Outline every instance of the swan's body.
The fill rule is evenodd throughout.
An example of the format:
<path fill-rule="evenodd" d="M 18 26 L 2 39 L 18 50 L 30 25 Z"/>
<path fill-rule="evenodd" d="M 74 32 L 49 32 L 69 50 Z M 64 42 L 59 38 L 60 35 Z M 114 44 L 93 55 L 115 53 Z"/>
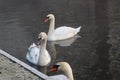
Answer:
<path fill-rule="evenodd" d="M 63 40 L 68 39 L 75 36 L 78 32 L 80 30 L 80 26 L 79 28 L 73 28 L 64 26 L 62 27 L 56 28 L 54 34 L 54 39 L 52 40 Z"/>
<path fill-rule="evenodd" d="M 49 71 L 53 72 L 59 70 L 57 71 L 61 71 L 65 74 L 63 75 L 64 74 L 59 75 L 51 76 L 45 79 L 46 80 L 74 80 L 72 70 L 70 66 L 67 62 L 58 62 L 57 64 L 53 66 L 53 68 Z"/>
<path fill-rule="evenodd" d="M 34 64 L 41 66 L 45 66 L 49 64 L 51 60 L 51 58 L 47 50 L 46 49 L 46 42 L 47 42 L 46 38 L 47 38 L 46 34 L 42 32 L 42 33 L 39 34 L 39 38 L 41 38 L 41 45 L 39 46 L 34 44 L 34 43 L 30 46 L 28 50 L 29 50 L 27 53 L 26 58 L 28 61 Z"/>
<path fill-rule="evenodd" d="M 51 41 L 64 40 L 70 38 L 74 36 L 80 31 L 81 27 L 81 26 L 77 28 L 75 28 L 64 26 L 59 27 L 55 29 L 55 18 L 53 14 L 48 14 L 47 17 L 48 17 L 45 21 L 46 23 L 49 19 L 50 21 L 50 25 L 48 33 L 48 40 Z"/>

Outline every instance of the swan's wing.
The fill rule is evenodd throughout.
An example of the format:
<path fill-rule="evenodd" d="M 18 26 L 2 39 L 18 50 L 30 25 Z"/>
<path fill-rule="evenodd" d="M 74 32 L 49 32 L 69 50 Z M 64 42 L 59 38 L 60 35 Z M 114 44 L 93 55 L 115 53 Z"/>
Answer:
<path fill-rule="evenodd" d="M 33 47 L 35 47 L 37 45 L 34 43 L 31 45 L 30 46 L 28 49 L 29 50 Z"/>
<path fill-rule="evenodd" d="M 65 35 L 69 33 L 75 34 L 73 33 L 75 33 L 75 29 L 71 27 L 63 26 L 61 27 L 59 27 L 55 29 L 55 34 L 60 35 Z"/>
<path fill-rule="evenodd" d="M 27 53 L 26 57 L 28 61 L 34 64 L 37 64 L 39 56 L 39 49 L 37 47 L 34 47 L 30 48 L 30 49 Z"/>
<path fill-rule="evenodd" d="M 69 38 L 73 37 L 75 34 L 75 29 L 70 27 L 66 27 L 65 26 L 57 28 L 56 27 L 55 34 L 54 35 L 56 40 L 68 39 Z"/>
<path fill-rule="evenodd" d="M 44 80 L 68 80 L 68 78 L 64 75 L 56 75 L 54 76 L 50 76 L 46 79 Z"/>

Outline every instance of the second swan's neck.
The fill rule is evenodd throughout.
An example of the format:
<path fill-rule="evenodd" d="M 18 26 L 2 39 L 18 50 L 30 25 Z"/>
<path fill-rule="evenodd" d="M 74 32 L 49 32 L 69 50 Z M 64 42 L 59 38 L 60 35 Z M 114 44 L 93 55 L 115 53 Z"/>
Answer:
<path fill-rule="evenodd" d="M 52 38 L 54 34 L 55 24 L 55 17 L 53 17 L 50 21 L 50 25 L 48 33 L 48 38 Z"/>
<path fill-rule="evenodd" d="M 46 49 L 46 45 L 47 41 L 45 40 L 46 41 L 42 41 L 40 46 L 40 50 L 39 55 L 38 64 L 41 65 L 41 62 L 45 54 Z"/>

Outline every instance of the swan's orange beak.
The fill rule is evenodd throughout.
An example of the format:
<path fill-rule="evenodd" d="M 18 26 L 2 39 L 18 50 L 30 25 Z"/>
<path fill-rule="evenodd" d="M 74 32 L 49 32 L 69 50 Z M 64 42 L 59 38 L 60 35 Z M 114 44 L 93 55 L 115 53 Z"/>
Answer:
<path fill-rule="evenodd" d="M 57 71 L 57 68 L 52 68 L 48 71 L 50 72 L 54 72 Z"/>
<path fill-rule="evenodd" d="M 49 71 L 49 72 L 53 72 L 58 71 L 58 69 L 59 65 L 53 65 L 53 66 Z"/>
<path fill-rule="evenodd" d="M 49 18 L 46 18 L 44 21 L 44 22 L 48 22 Z"/>

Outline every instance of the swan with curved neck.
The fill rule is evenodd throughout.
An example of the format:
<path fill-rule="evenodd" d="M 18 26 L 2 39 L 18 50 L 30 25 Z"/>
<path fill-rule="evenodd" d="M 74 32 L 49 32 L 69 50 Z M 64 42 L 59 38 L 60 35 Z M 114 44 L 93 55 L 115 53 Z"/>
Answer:
<path fill-rule="evenodd" d="M 46 80 L 74 80 L 73 75 L 72 69 L 71 69 L 70 65 L 66 62 L 59 62 L 54 65 L 53 66 L 50 70 L 50 72 L 61 71 L 65 74 L 63 75 L 57 75 L 48 77 Z"/>
<path fill-rule="evenodd" d="M 46 23 L 49 19 L 50 21 L 50 25 L 48 33 L 48 40 L 51 41 L 64 40 L 70 38 L 74 36 L 80 31 L 81 27 L 81 26 L 77 28 L 75 28 L 64 26 L 59 27 L 55 29 L 55 18 L 53 14 L 48 14 L 46 19 L 45 20 Z"/>
<path fill-rule="evenodd" d="M 29 50 L 26 56 L 26 59 L 30 62 L 37 65 L 41 66 L 45 66 L 49 64 L 51 60 L 51 58 L 47 50 L 46 51 L 47 37 L 46 33 L 42 32 L 38 35 L 38 40 L 42 41 L 41 42 L 41 44 L 39 45 L 35 45 L 34 43 L 30 46 L 28 50 Z"/>

